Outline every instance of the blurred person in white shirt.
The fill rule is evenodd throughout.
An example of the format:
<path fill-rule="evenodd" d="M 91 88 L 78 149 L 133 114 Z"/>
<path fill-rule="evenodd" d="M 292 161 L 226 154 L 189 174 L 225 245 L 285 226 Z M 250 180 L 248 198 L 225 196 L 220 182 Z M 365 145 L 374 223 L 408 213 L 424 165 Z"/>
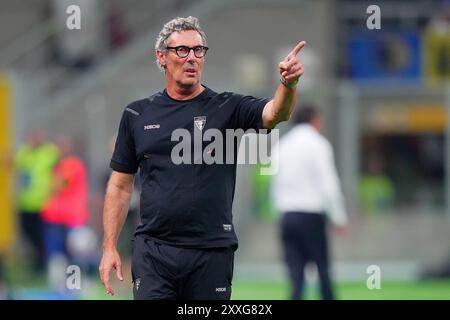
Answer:
<path fill-rule="evenodd" d="M 272 192 L 275 207 L 281 214 L 280 228 L 285 261 L 287 265 L 292 286 L 291 299 L 302 299 L 303 295 L 305 266 L 310 262 L 316 264 L 320 283 L 321 294 L 323 299 L 330 300 L 335 298 L 329 271 L 330 263 L 328 248 L 327 229 L 327 223 L 330 219 L 337 228 L 338 233 L 346 234 L 347 216 L 344 201 L 334 160 L 334 156 L 332 147 L 328 140 L 320 133 L 321 123 L 317 109 L 311 105 L 306 105 L 299 108 L 298 112 L 294 116 L 295 124 L 290 131 L 283 136 L 275 147 L 272 158 L 279 170 L 273 178 Z"/>

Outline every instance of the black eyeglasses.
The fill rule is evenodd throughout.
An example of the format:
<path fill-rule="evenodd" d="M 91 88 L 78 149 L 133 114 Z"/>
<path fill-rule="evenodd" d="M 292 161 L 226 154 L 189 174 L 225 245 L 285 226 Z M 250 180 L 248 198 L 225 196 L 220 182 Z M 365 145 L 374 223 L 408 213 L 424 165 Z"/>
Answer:
<path fill-rule="evenodd" d="M 191 50 L 193 50 L 195 57 L 200 58 L 204 57 L 206 53 L 209 48 L 205 46 L 197 46 L 193 47 L 183 46 L 178 46 L 174 47 L 167 47 L 167 49 L 174 49 L 178 57 L 183 58 L 187 57 L 189 54 Z"/>

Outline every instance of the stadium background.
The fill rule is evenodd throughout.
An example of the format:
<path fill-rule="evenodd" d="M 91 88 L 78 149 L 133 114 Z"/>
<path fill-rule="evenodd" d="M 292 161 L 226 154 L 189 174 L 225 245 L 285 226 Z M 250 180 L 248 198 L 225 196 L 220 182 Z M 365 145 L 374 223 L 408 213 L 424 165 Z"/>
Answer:
<path fill-rule="evenodd" d="M 163 75 L 157 70 L 153 56 L 154 40 L 163 23 L 176 16 L 197 15 L 206 34 L 210 50 L 207 55 L 203 83 L 217 91 L 234 91 L 268 97 L 272 95 L 278 82 L 277 67 L 279 59 L 301 39 L 309 44 L 300 54 L 306 70 L 298 90 L 300 101 L 311 101 L 319 105 L 325 118 L 325 134 L 332 142 L 350 216 L 350 233 L 344 237 L 331 236 L 334 275 L 338 286 L 338 297 L 345 299 L 450 299 L 450 281 L 445 269 L 450 265 L 450 157 L 448 112 L 450 104 L 450 2 L 442 0 L 407 1 L 287 0 L 194 1 L 168 0 L 95 1 L 98 8 L 88 2 L 58 0 L 62 5 L 79 4 L 82 12 L 81 31 L 66 30 L 64 15 L 48 15 L 49 0 L 9 1 L 0 0 L 0 159 L 7 159 L 24 140 L 30 128 L 43 128 L 50 137 L 68 136 L 76 140 L 77 152 L 88 165 L 90 181 L 91 225 L 101 239 L 101 200 L 104 191 L 102 177 L 107 169 L 110 153 L 108 145 L 117 128 L 121 112 L 127 103 L 163 88 Z M 282 261 L 275 214 L 267 200 L 268 180 L 255 175 L 255 166 L 239 166 L 234 212 L 234 217 L 241 248 L 237 251 L 233 299 L 284 299 L 288 297 L 288 286 Z M 17 218 L 14 211 L 14 176 L 5 161 L 0 161 L 0 247 L 5 257 L 6 289 L 18 298 L 105 298 L 98 278 L 83 279 L 84 289 L 72 296 L 59 295 L 45 289 L 45 279 L 32 277 L 27 273 L 26 260 L 27 248 L 17 227 Z M 62 63 L 54 56 L 54 47 L 75 45 L 78 41 L 96 49 L 89 51 L 91 60 L 73 64 Z M 366 286 L 368 265 L 379 265 L 382 277 L 382 289 L 370 291 Z M 373 3 L 381 8 L 381 30 L 368 30 L 366 21 L 370 15 L 365 11 Z M 369 179 L 373 162 L 382 164 L 375 173 L 388 183 L 381 187 Z M 308 270 L 310 298 L 315 298 L 315 270 Z M 129 283 L 118 284 L 118 298 L 130 298 Z M 282 134 L 290 127 L 288 123 L 280 126 Z"/>

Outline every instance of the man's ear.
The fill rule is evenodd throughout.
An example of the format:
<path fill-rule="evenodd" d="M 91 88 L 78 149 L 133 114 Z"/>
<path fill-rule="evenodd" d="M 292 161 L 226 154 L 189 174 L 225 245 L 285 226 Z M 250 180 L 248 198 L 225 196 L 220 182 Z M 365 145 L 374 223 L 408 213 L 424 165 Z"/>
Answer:
<path fill-rule="evenodd" d="M 166 64 L 166 57 L 164 53 L 162 51 L 158 50 L 156 52 L 156 57 L 162 66 L 165 66 Z"/>

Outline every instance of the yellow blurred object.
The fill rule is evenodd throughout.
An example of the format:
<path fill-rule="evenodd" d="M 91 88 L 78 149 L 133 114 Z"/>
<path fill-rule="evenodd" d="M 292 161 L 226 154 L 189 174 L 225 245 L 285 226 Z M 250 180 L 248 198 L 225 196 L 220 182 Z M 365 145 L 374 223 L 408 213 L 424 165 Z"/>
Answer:
<path fill-rule="evenodd" d="M 431 31 L 426 32 L 424 36 L 423 47 L 424 57 L 423 61 L 424 73 L 428 80 L 433 84 L 440 84 L 450 79 L 450 32 L 442 33 Z"/>
<path fill-rule="evenodd" d="M 373 130 L 385 133 L 427 133 L 431 132 L 440 133 L 444 133 L 447 123 L 447 113 L 444 105 L 434 104 L 414 104 L 412 105 L 381 105 L 375 108 L 370 111 L 366 120 L 367 122 L 367 126 Z"/>
<path fill-rule="evenodd" d="M 12 108 L 11 89 L 9 81 L 5 76 L 0 75 L 0 252 L 7 251 L 11 246 L 13 242 L 15 227 L 14 229 L 13 200 L 13 173 L 9 163 L 9 157 L 11 154 L 11 127 L 12 117 L 11 112 Z"/>
<path fill-rule="evenodd" d="M 445 106 L 432 105 L 428 106 L 414 106 L 409 109 L 408 116 L 408 121 L 410 125 L 411 131 L 416 132 L 444 132 L 446 127 L 447 118 Z"/>

